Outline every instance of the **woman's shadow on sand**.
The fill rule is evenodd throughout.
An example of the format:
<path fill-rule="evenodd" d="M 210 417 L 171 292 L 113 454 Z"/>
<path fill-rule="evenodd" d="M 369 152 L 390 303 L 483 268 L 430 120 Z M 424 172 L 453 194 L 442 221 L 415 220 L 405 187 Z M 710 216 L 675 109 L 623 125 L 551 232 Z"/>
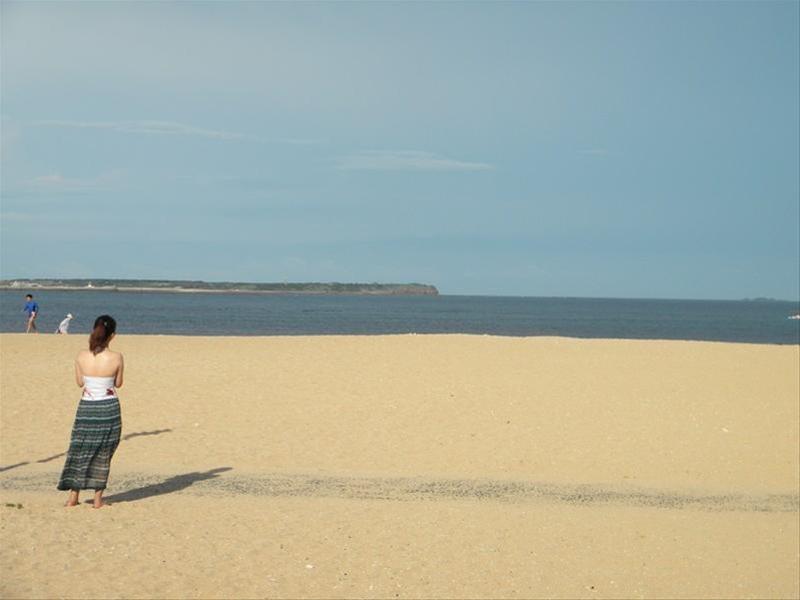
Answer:
<path fill-rule="evenodd" d="M 202 472 L 193 472 L 171 477 L 159 483 L 148 485 L 105 497 L 104 499 L 110 503 L 132 502 L 148 498 L 180 491 L 189 487 L 197 482 L 212 479 L 219 477 L 221 473 L 232 470 L 232 467 L 221 467 Z"/>

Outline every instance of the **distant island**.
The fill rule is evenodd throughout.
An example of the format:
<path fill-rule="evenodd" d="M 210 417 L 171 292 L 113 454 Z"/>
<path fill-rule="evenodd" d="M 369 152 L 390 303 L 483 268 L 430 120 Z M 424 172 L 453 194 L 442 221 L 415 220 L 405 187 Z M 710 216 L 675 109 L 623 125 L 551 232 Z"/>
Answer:
<path fill-rule="evenodd" d="M 435 295 L 439 293 L 436 287 L 432 285 L 413 283 L 398 284 L 394 283 L 341 283 L 337 282 L 325 283 L 314 282 L 308 283 L 267 283 L 186 281 L 182 280 L 108 279 L 54 279 L 37 278 L 33 279 L 0 280 L 0 289 L 37 290 L 110 291 L 206 292 L 233 293 L 300 294 L 381 295 L 402 295 L 406 296 Z"/>

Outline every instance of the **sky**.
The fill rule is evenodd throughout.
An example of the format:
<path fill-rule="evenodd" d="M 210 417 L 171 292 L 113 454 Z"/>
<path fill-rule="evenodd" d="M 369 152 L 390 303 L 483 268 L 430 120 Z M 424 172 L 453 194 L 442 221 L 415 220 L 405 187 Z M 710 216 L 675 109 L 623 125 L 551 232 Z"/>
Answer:
<path fill-rule="evenodd" d="M 0 278 L 46 277 L 184 279 L 263 282 L 310 281 L 430 283 L 449 294 L 719 299 L 800 297 L 800 2 L 272 2 L 1 2 L 0 97 L 2 152 L 0 163 Z"/>

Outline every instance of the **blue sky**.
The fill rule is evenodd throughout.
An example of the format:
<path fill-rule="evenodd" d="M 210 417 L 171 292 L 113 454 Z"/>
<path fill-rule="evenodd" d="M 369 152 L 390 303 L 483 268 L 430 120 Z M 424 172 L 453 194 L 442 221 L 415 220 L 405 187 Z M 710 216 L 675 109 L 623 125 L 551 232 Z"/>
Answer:
<path fill-rule="evenodd" d="M 21 3 L 2 2 L 2 181 L 0 269 L 1 277 L 118 277 L 262 281 L 425 282 L 453 294 L 691 298 L 800 297 L 800 47 L 799 2 L 262 3 L 258 2 Z"/>

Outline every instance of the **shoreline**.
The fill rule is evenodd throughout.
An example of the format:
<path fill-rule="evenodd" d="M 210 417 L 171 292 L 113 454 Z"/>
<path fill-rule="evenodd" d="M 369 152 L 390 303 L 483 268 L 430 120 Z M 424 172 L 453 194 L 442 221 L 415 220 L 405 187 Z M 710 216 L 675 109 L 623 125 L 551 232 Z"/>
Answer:
<path fill-rule="evenodd" d="M 406 337 L 435 338 L 466 338 L 528 341 L 532 340 L 574 342 L 652 343 L 679 344 L 704 344 L 755 347 L 787 348 L 800 347 L 800 343 L 758 342 L 694 339 L 662 338 L 628 338 L 539 335 L 489 334 L 464 332 L 425 332 L 421 333 L 411 332 L 383 333 L 314 333 L 246 334 L 210 334 L 206 332 L 196 333 L 129 333 L 121 332 L 118 337 L 131 338 L 168 338 L 173 339 L 184 338 L 188 339 L 231 340 L 242 339 L 252 340 L 256 339 L 269 340 L 309 338 L 330 339 L 334 338 L 351 339 L 398 338 Z M 56 336 L 53 332 L 41 332 L 37 334 L 31 334 L 19 331 L 0 331 L 0 338 L 6 336 L 33 337 L 40 335 L 47 337 Z M 90 332 L 73 330 L 67 335 L 56 335 L 60 338 L 89 336 Z"/>
<path fill-rule="evenodd" d="M 134 287 L 104 286 L 81 287 L 77 286 L 0 286 L 0 290 L 25 292 L 36 291 L 103 292 L 121 292 L 148 293 L 152 292 L 202 294 L 263 295 L 301 295 L 330 296 L 439 296 L 439 293 L 411 292 L 403 292 L 387 290 L 341 291 L 268 290 L 228 289 L 185 288 L 179 287 L 152 287 L 138 286 Z"/>

